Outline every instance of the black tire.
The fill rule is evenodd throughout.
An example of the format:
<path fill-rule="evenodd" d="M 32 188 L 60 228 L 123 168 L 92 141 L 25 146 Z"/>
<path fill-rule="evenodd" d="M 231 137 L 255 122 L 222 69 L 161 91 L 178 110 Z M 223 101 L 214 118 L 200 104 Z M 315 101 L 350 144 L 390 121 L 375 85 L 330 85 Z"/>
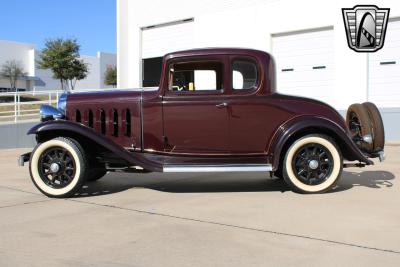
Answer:
<path fill-rule="evenodd" d="M 356 143 L 361 150 L 369 153 L 373 152 L 373 143 L 369 144 L 365 142 L 361 141 L 362 137 L 366 135 L 372 135 L 372 130 L 370 117 L 367 110 L 365 106 L 357 103 L 358 104 L 353 104 L 348 108 L 346 116 L 346 122 L 349 129 L 353 136 L 360 140 Z"/>
<path fill-rule="evenodd" d="M 274 176 L 279 179 L 283 179 L 283 171 L 281 166 L 279 166 L 277 170 L 274 172 Z"/>
<path fill-rule="evenodd" d="M 89 182 L 94 182 L 102 178 L 107 174 L 107 170 L 103 168 L 93 168 L 88 170 L 88 175 L 87 173 L 86 180 Z"/>
<path fill-rule="evenodd" d="M 291 187 L 293 191 L 300 193 L 322 193 L 327 191 L 334 187 L 341 175 L 343 167 L 343 161 L 341 152 L 335 142 L 327 136 L 323 135 L 312 134 L 300 138 L 293 143 L 286 152 L 282 167 L 283 171 L 283 177 L 286 183 Z"/>
<path fill-rule="evenodd" d="M 374 103 L 368 102 L 366 102 L 362 104 L 366 109 L 368 113 L 371 123 L 373 141 L 373 145 L 372 152 L 378 152 L 384 150 L 385 138 L 384 126 L 383 121 L 381 115 L 377 107 Z"/>
<path fill-rule="evenodd" d="M 85 181 L 85 175 L 87 171 L 87 163 L 85 154 L 82 148 L 78 142 L 70 138 L 58 137 L 42 143 L 39 143 L 32 152 L 29 166 L 31 178 L 35 186 L 44 194 L 49 197 L 58 198 L 64 198 L 73 196 L 82 186 Z M 52 170 L 50 165 L 59 165 L 57 171 L 57 166 Z"/>

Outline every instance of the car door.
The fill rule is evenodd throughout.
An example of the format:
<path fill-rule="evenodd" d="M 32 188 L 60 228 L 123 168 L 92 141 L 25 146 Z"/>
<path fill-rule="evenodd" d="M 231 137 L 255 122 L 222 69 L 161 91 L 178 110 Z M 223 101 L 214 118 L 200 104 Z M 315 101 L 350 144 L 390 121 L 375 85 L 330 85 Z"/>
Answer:
<path fill-rule="evenodd" d="M 228 121 L 227 108 L 224 91 L 225 77 L 226 72 L 224 58 L 200 58 L 195 59 L 179 59 L 179 61 L 172 61 L 167 64 L 168 70 L 168 83 L 164 91 L 163 106 L 163 116 L 165 143 L 165 151 L 172 153 L 194 154 L 195 155 L 204 154 L 208 155 L 229 153 L 228 136 Z"/>
<path fill-rule="evenodd" d="M 278 111 L 271 107 L 267 98 L 259 93 L 258 91 L 262 83 L 262 79 L 261 68 L 254 58 L 242 56 L 240 57 L 232 57 L 229 64 L 230 68 L 229 74 L 230 78 L 227 92 L 227 101 L 229 104 L 229 146 L 232 154 L 264 154 L 265 152 L 267 138 L 273 133 L 273 130 L 268 122 L 273 116 L 279 116 Z"/>

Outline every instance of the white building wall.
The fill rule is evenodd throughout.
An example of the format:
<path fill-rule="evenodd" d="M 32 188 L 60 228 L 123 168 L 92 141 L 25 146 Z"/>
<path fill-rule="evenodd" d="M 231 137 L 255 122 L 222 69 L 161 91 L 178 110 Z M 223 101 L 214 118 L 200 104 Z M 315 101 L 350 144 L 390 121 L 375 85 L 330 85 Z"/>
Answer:
<path fill-rule="evenodd" d="M 117 0 L 117 29 L 118 87 L 126 88 L 131 87 L 139 87 L 141 80 L 140 72 L 141 58 L 141 27 L 159 24 L 194 17 L 194 47 L 246 47 L 271 52 L 271 36 L 275 34 L 333 26 L 334 30 L 334 47 L 335 73 L 334 98 L 330 104 L 339 109 L 345 109 L 352 103 L 366 101 L 368 84 L 367 53 L 357 53 L 348 48 L 344 27 L 341 8 L 353 7 L 361 2 L 353 0 L 321 1 L 316 0 L 294 1 L 287 0 L 277 1 L 270 0 L 236 1 L 218 0 L 208 1 L 181 0 L 159 1 L 154 0 L 144 1 Z M 390 17 L 400 17 L 400 2 L 396 1 L 383 0 L 378 2 L 379 7 L 391 7 Z"/>
<path fill-rule="evenodd" d="M 35 45 L 4 40 L 0 40 L 0 68 L 5 62 L 15 60 L 20 63 L 22 67 L 24 72 L 29 76 L 35 76 L 35 70 L 33 61 L 34 55 L 34 51 Z M 17 87 L 24 89 L 29 89 L 31 85 L 24 80 L 17 82 Z M 10 84 L 8 80 L 0 77 L 0 87 L 5 88 L 9 88 Z"/>
<path fill-rule="evenodd" d="M 21 65 L 26 73 L 30 76 L 34 76 L 34 66 L 32 62 L 32 56 L 34 55 L 34 51 L 35 45 L 31 44 L 24 43 L 20 43 L 11 41 L 0 40 L 0 63 L 1 65 L 8 61 L 15 60 L 21 63 Z"/>
<path fill-rule="evenodd" d="M 116 62 L 116 55 L 112 53 L 100 52 L 98 52 L 100 76 L 100 88 L 108 88 L 112 87 L 112 86 L 104 84 L 105 72 L 108 66 L 109 67 L 115 67 L 117 63 Z"/>
<path fill-rule="evenodd" d="M 75 90 L 84 89 L 90 89 L 109 88 L 113 87 L 104 84 L 104 71 L 108 65 L 112 66 L 116 66 L 116 55 L 111 53 L 102 52 L 98 52 L 96 56 L 86 56 L 82 55 L 81 58 L 84 62 L 88 64 L 88 68 L 89 72 L 86 78 L 82 80 L 76 82 Z M 51 70 L 44 70 L 37 68 L 36 71 L 36 75 L 40 80 L 36 82 L 35 90 L 60 90 L 61 86 L 59 80 L 54 79 Z M 38 59 L 39 54 L 38 52 L 37 57 Z"/>
<path fill-rule="evenodd" d="M 59 80 L 53 78 L 53 74 L 51 70 L 44 70 L 39 68 L 36 63 L 40 56 L 40 51 L 36 49 L 36 45 L 32 44 L 22 43 L 10 41 L 0 40 L 0 68 L 7 61 L 15 60 L 20 62 L 24 70 L 31 80 L 28 81 L 24 80 L 18 81 L 17 88 L 40 91 L 45 90 L 60 90 L 61 86 Z M 104 71 L 108 65 L 112 66 L 116 66 L 116 55 L 112 53 L 98 52 L 96 56 L 81 56 L 84 62 L 88 63 L 89 73 L 87 78 L 81 81 L 77 81 L 75 89 L 88 89 L 109 88 L 113 86 L 104 85 Z M 10 85 L 8 80 L 0 78 L 0 88 L 9 88 Z"/>
<path fill-rule="evenodd" d="M 99 58 L 96 56 L 81 56 L 81 58 L 84 62 L 88 64 L 88 74 L 86 78 L 82 80 L 77 81 L 75 87 L 76 90 L 83 89 L 91 89 L 100 88 L 100 73 Z"/>

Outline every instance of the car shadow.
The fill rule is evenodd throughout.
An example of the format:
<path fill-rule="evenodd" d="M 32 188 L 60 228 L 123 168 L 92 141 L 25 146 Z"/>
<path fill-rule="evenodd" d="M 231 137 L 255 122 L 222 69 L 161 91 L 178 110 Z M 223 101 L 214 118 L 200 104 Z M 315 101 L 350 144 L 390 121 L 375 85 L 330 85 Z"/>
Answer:
<path fill-rule="evenodd" d="M 233 192 L 267 192 L 276 191 L 284 193 L 290 189 L 282 179 L 272 178 L 263 173 L 229 173 L 193 174 L 174 174 L 152 173 L 139 174 L 117 173 L 109 173 L 105 177 L 98 181 L 85 184 L 75 197 L 88 197 L 102 195 L 113 194 L 135 188 L 145 188 L 164 192 L 175 193 L 210 193 Z M 383 188 L 388 188 L 393 186 L 392 180 L 396 178 L 391 172 L 383 171 L 374 171 L 354 172 L 344 171 L 341 179 L 333 190 L 328 193 L 336 193 L 348 190 L 354 187 Z"/>
<path fill-rule="evenodd" d="M 393 186 L 392 180 L 396 178 L 391 172 L 385 171 L 366 171 L 358 173 L 359 172 L 352 172 L 344 171 L 340 180 L 337 185 L 334 189 L 330 191 L 331 193 L 343 191 L 348 190 L 354 187 L 365 187 L 377 189 L 384 188 L 389 188 Z"/>

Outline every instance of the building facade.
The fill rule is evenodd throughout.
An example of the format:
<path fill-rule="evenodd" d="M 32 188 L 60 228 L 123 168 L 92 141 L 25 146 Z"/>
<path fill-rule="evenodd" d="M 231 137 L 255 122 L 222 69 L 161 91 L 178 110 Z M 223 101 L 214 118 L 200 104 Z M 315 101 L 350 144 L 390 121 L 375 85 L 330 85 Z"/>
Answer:
<path fill-rule="evenodd" d="M 400 128 L 397 123 L 400 118 L 400 1 L 379 1 L 378 6 L 382 8 L 390 8 L 390 15 L 384 48 L 374 53 L 357 53 L 348 47 L 341 8 L 351 8 L 356 5 L 367 3 L 350 0 L 324 1 L 312 0 L 298 1 L 280 0 L 206 0 L 202 1 L 180 0 L 163 1 L 159 0 L 139 1 L 117 0 L 117 39 L 118 87 L 158 86 L 162 56 L 166 53 L 185 49 L 207 47 L 242 47 L 258 49 L 271 53 L 276 61 L 277 88 L 279 92 L 315 98 L 328 103 L 344 114 L 349 104 L 370 101 L 376 103 L 383 114 L 388 140 L 400 140 Z"/>
<path fill-rule="evenodd" d="M 17 88 L 25 90 L 33 90 L 35 83 L 36 78 L 35 75 L 35 44 L 19 43 L 10 41 L 6 41 L 0 40 L 0 67 L 8 61 L 14 60 L 20 64 L 26 74 L 24 78 L 17 81 Z M 8 79 L 0 77 L 0 91 L 4 91 L 11 87 Z"/>
<path fill-rule="evenodd" d="M 22 43 L 10 41 L 0 40 L 0 68 L 5 62 L 14 60 L 20 63 L 26 75 L 17 82 L 17 88 L 20 90 L 32 91 L 55 90 L 61 90 L 60 81 L 53 78 L 53 74 L 51 70 L 45 70 L 38 68 L 36 62 L 40 56 L 40 52 L 34 44 Z M 82 55 L 81 58 L 88 66 L 89 72 L 86 78 L 77 82 L 75 88 L 76 90 L 83 89 L 89 89 L 110 88 L 113 86 L 105 85 L 104 82 L 104 74 L 107 67 L 116 66 L 116 55 L 111 53 L 102 52 L 98 52 L 96 56 L 88 56 Z M 9 80 L 0 77 L 0 90 L 5 91 L 10 87 Z"/>

